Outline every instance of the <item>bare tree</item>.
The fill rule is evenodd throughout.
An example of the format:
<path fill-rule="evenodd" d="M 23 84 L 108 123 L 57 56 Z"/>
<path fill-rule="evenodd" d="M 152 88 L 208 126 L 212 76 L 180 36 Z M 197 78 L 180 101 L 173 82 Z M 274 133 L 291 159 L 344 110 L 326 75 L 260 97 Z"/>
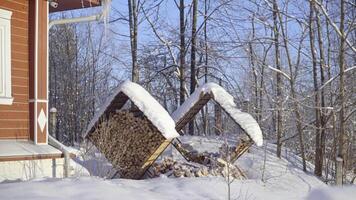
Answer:
<path fill-rule="evenodd" d="M 193 8 L 192 19 L 192 23 L 191 42 L 191 54 L 190 79 L 190 91 L 191 95 L 195 90 L 196 86 L 196 50 L 197 26 L 197 22 L 198 4 L 198 0 L 192 0 Z M 189 124 L 189 134 L 194 135 L 194 121 L 190 123 Z"/>
<path fill-rule="evenodd" d="M 131 52 L 132 62 L 132 76 L 131 78 L 133 82 L 139 82 L 139 67 L 137 61 L 137 45 L 138 31 L 137 33 L 138 25 L 138 6 L 136 0 L 128 0 L 129 19 L 130 39 Z"/>
<path fill-rule="evenodd" d="M 180 22 L 180 27 L 179 25 L 180 33 L 180 49 L 179 56 L 180 54 L 179 70 L 180 74 L 179 78 L 180 84 L 180 88 L 179 92 L 180 96 L 180 104 L 183 104 L 185 100 L 185 96 L 186 92 L 185 87 L 186 87 L 185 80 L 185 55 L 186 51 L 185 40 L 185 5 L 184 0 L 180 0 L 179 8 Z"/>
<path fill-rule="evenodd" d="M 340 73 L 339 88 L 339 100 L 340 104 L 339 119 L 339 133 L 338 156 L 343 159 L 343 164 L 342 168 L 346 168 L 345 167 L 347 149 L 346 145 L 345 128 L 344 114 L 345 106 L 345 97 L 344 80 L 345 62 L 344 64 L 345 56 L 345 35 L 344 31 L 345 15 L 345 9 L 344 11 L 345 2 L 344 0 L 340 0 L 340 25 L 339 29 L 341 34 L 340 42 L 339 57 L 339 69 Z"/>
<path fill-rule="evenodd" d="M 277 103 L 276 114 L 277 122 L 276 120 L 277 141 L 277 157 L 281 157 L 282 140 L 283 132 L 283 128 L 282 107 L 282 78 L 280 73 L 276 73 L 276 85 L 277 83 L 276 95 Z M 280 57 L 279 44 L 279 30 L 278 25 L 277 10 L 278 6 L 276 0 L 274 0 L 273 3 L 273 21 L 274 25 L 273 28 L 274 36 L 275 56 L 275 61 L 276 69 L 280 71 L 281 71 Z"/>

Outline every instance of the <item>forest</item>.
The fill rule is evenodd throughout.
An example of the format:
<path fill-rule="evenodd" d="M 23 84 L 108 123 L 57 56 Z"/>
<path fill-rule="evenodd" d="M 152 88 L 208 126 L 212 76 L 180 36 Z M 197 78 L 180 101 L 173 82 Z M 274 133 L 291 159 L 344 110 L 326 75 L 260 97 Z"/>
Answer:
<path fill-rule="evenodd" d="M 55 131 L 50 133 L 66 145 L 74 146 L 83 142 L 83 132 L 99 108 L 117 85 L 128 79 L 141 85 L 157 99 L 170 114 L 201 85 L 208 82 L 214 82 L 224 87 L 235 99 L 238 106 L 253 116 L 260 125 L 265 140 L 276 145 L 276 157 L 280 158 L 286 148 L 301 157 L 303 162 L 300 168 L 314 174 L 326 183 L 334 183 L 336 179 L 336 169 L 341 167 L 343 182 L 348 183 L 355 181 L 356 167 L 356 14 L 356 0 L 138 0 L 118 1 L 114 0 L 106 6 L 78 12 L 66 12 L 51 15 L 50 19 L 85 16 L 97 13 L 104 9 L 105 14 L 99 23 L 77 23 L 54 26 L 49 30 L 49 98 L 50 108 L 56 108 L 58 120 Z M 203 137 L 224 134 L 234 135 L 232 122 L 224 112 L 211 101 L 185 129 L 186 134 Z M 313 163 L 315 169 L 309 169 L 306 163 Z"/>

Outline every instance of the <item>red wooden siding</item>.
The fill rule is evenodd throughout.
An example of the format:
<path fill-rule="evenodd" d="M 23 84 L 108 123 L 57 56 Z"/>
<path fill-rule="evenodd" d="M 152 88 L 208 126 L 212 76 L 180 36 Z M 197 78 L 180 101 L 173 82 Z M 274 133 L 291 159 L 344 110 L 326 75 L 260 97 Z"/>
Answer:
<path fill-rule="evenodd" d="M 30 43 L 29 47 L 30 59 L 29 64 L 30 72 L 29 76 L 30 80 L 30 91 L 29 95 L 30 103 L 30 138 L 35 141 L 35 143 L 47 143 L 47 123 L 42 131 L 39 125 L 38 120 L 42 109 L 46 117 L 48 116 L 47 109 L 47 100 L 48 102 L 47 93 L 47 46 L 48 42 L 47 37 L 47 30 L 48 8 L 48 1 L 44 0 L 37 0 L 37 6 L 35 1 L 30 1 L 29 9 L 30 15 L 29 23 L 30 25 L 29 31 Z M 36 9 L 38 9 L 38 19 L 36 19 Z M 36 39 L 36 25 L 38 29 Z M 35 54 L 36 50 L 36 42 L 37 44 L 37 55 Z M 36 59 L 37 61 L 37 67 L 36 64 Z"/>
<path fill-rule="evenodd" d="M 11 46 L 12 50 L 11 54 L 12 92 L 14 100 L 12 105 L 0 105 L 0 139 L 29 139 L 29 105 L 28 101 L 29 97 L 29 55 L 28 51 L 29 47 L 28 36 L 28 30 L 29 26 L 28 22 L 29 10 L 29 0 L 0 0 L 0 8 L 7 10 L 12 11 L 11 26 Z"/>

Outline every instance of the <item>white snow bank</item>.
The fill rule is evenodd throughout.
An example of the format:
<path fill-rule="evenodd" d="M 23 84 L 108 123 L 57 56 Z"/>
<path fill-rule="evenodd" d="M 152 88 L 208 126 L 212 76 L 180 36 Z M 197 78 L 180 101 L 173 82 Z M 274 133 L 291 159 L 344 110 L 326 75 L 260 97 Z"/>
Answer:
<path fill-rule="evenodd" d="M 86 136 L 95 124 L 105 112 L 107 108 L 115 98 L 120 92 L 124 93 L 144 114 L 162 134 L 166 139 L 171 139 L 179 136 L 178 132 L 175 129 L 175 123 L 167 111 L 147 92 L 144 88 L 137 84 L 130 81 L 126 81 L 121 84 L 118 87 L 113 94 L 113 95 L 108 98 L 106 102 L 102 105 L 100 109 L 95 115 L 91 121 L 85 134 Z"/>
<path fill-rule="evenodd" d="M 114 199 L 136 200 L 140 199 L 155 200 L 184 200 L 188 199 L 197 200 L 222 200 L 227 199 L 227 186 L 225 180 L 220 177 L 190 178 L 167 178 L 163 176 L 159 178 L 144 180 L 134 180 L 120 179 L 106 180 L 94 177 L 83 177 L 67 179 L 45 179 L 27 182 L 9 183 L 0 183 L 0 199 L 12 199 L 16 200 L 23 199 L 30 200 L 41 199 L 62 200 L 73 199 L 80 200 L 103 199 L 107 200 Z M 277 158 L 275 155 L 276 146 L 268 144 L 266 149 L 253 147 L 240 158 L 236 161 L 238 165 L 246 174 L 250 179 L 248 180 L 235 180 L 231 185 L 231 199 L 258 200 L 301 200 L 306 198 L 310 192 L 317 188 L 328 188 L 325 184 L 316 177 L 311 174 L 304 173 L 296 161 L 290 161 L 284 156 L 285 150 L 282 151 L 282 159 Z M 185 136 L 181 138 L 184 143 L 188 143 L 200 152 L 205 151 L 218 151 L 220 146 L 225 142 L 219 137 L 193 137 Z M 227 140 L 232 145 L 236 144 L 236 137 Z M 175 159 L 182 156 L 173 149 L 173 155 Z M 264 178 L 261 182 L 262 174 Z M 344 198 L 337 198 L 341 200 Z"/>
<path fill-rule="evenodd" d="M 45 199 L 58 200 L 65 200 L 69 199 L 82 200 L 95 200 L 99 199 L 112 200 L 122 199 L 127 200 L 188 200 L 223 200 L 227 199 L 227 185 L 224 179 L 220 177 L 190 178 L 167 178 L 163 176 L 155 179 L 141 180 L 115 179 L 108 180 L 92 177 L 85 177 L 66 179 L 44 179 L 27 182 L 9 183 L 0 184 L 0 199 L 7 199 L 18 200 L 22 199 L 31 200 Z M 259 180 L 245 180 L 243 181 L 234 181 L 231 185 L 231 199 L 262 200 L 270 199 L 277 200 L 303 200 L 308 194 L 308 190 L 300 187 L 292 182 L 282 188 L 275 187 L 269 184 L 265 184 Z M 21 187 L 21 192 L 18 191 Z"/>
<path fill-rule="evenodd" d="M 214 99 L 233 119 L 251 138 L 255 142 L 257 146 L 261 146 L 263 143 L 263 137 L 262 132 L 257 122 L 250 114 L 243 112 L 239 110 L 234 102 L 234 98 L 224 89 L 220 86 L 214 83 L 206 83 L 195 90 L 195 91 L 176 111 L 172 113 L 172 117 L 176 123 L 198 102 L 200 97 L 206 94 L 212 95 Z"/>
<path fill-rule="evenodd" d="M 308 200 L 355 200 L 356 198 L 356 186 L 345 186 L 343 187 L 331 187 L 314 189 L 309 195 L 307 199 Z"/>
<path fill-rule="evenodd" d="M 265 142 L 264 147 L 260 148 L 253 146 L 236 161 L 235 163 L 245 174 L 248 178 L 257 181 L 264 180 L 263 184 L 266 188 L 268 190 L 276 192 L 284 191 L 288 191 L 290 192 L 289 196 L 300 196 L 304 195 L 307 196 L 311 189 L 318 188 L 327 186 L 322 181 L 310 173 L 305 173 L 302 169 L 302 159 L 293 152 L 286 148 L 282 148 L 282 158 L 278 158 L 276 155 L 276 145 Z M 191 145 L 194 149 L 200 153 L 206 152 L 219 152 L 219 148 L 227 142 L 231 148 L 237 144 L 236 136 L 227 137 L 219 136 L 208 137 L 190 136 L 185 135 L 179 138 L 182 142 L 182 143 Z M 173 149 L 171 153 L 167 151 L 165 155 L 172 155 L 175 160 L 185 161 L 183 159 L 179 152 Z M 308 172 L 312 171 L 308 166 Z M 263 199 L 271 199 L 269 198 L 260 198 Z M 311 163 L 307 162 L 307 166 Z"/>

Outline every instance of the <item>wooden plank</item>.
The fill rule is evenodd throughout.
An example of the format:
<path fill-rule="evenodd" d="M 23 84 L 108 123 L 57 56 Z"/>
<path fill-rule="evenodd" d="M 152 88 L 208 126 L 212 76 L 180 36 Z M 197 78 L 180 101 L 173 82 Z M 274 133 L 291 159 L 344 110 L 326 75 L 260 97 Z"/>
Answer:
<path fill-rule="evenodd" d="M 199 99 L 185 115 L 176 123 L 176 129 L 178 132 L 184 128 L 195 116 L 207 103 L 211 98 L 212 98 L 210 94 L 206 94 L 202 96 L 201 95 Z"/>
<path fill-rule="evenodd" d="M 22 111 L 20 110 L 25 111 L 29 109 L 28 107 L 28 103 L 20 103 L 14 102 L 11 106 L 7 105 L 0 105 L 0 110 L 3 111 L 18 111 L 16 110 Z"/>
<path fill-rule="evenodd" d="M 24 4 L 18 4 L 17 2 L 13 1 L 6 0 L 2 0 L 1 2 L 0 0 L 0 8 L 9 10 L 13 11 L 26 13 L 28 9 L 28 5 Z"/>
<path fill-rule="evenodd" d="M 24 94 L 29 92 L 27 91 L 22 90 L 18 87 L 25 87 L 25 90 L 28 90 L 28 82 L 29 82 L 28 78 L 20 78 L 12 76 L 12 81 L 11 79 L 13 90 L 17 92 L 15 93 L 18 93 L 18 91 L 23 91 L 20 93 Z"/>
<path fill-rule="evenodd" d="M 27 28 L 23 28 L 17 27 L 12 26 L 11 29 L 11 34 L 13 35 L 20 36 L 24 36 L 28 34 L 28 30 Z"/>
<path fill-rule="evenodd" d="M 15 119 L 20 120 L 18 119 L 24 120 L 28 120 L 28 118 L 29 112 L 27 111 L 11 112 L 6 112 L 0 111 L 0 120 L 10 120 L 8 119 L 12 120 Z"/>
<path fill-rule="evenodd" d="M 24 55 L 26 55 L 27 59 L 26 60 L 28 59 L 28 45 L 25 43 L 18 43 L 12 42 L 11 46 L 12 52 L 12 56 L 15 53 L 20 53 Z"/>
<path fill-rule="evenodd" d="M 30 155 L 12 156 L 1 156 L 0 158 L 0 162 L 11 161 L 15 161 L 30 160 L 34 160 L 49 159 L 64 158 L 64 154 L 60 153 L 61 154 L 46 154 Z M 76 156 L 73 154 L 71 154 L 70 157 L 73 158 Z"/>
<path fill-rule="evenodd" d="M 16 120 L 12 121 L 4 120 L 0 120 L 0 127 L 3 129 L 7 129 L 11 128 L 14 129 L 19 128 L 23 129 L 24 128 L 28 128 L 29 126 L 29 121 L 27 120 L 19 119 L 18 121 Z"/>
<path fill-rule="evenodd" d="M 12 51 L 11 57 L 12 55 L 12 60 L 15 60 L 16 61 L 28 63 L 28 60 L 29 58 L 27 53 L 23 53 L 17 52 Z M 26 66 L 24 64 L 23 67 L 27 67 L 28 65 L 27 63 Z"/>
<path fill-rule="evenodd" d="M 12 43 L 18 44 L 22 44 L 28 46 L 28 36 L 26 35 L 27 36 L 23 35 L 20 36 L 16 35 L 12 35 L 11 37 Z"/>
<path fill-rule="evenodd" d="M 48 19 L 47 12 L 48 7 L 47 5 L 47 1 L 43 0 L 40 0 L 38 4 L 39 14 L 39 22 L 38 27 L 39 31 L 38 33 L 38 37 L 41 38 L 38 42 L 38 75 L 37 73 L 38 83 L 37 94 L 39 99 L 47 99 L 47 35 L 47 17 Z"/>
<path fill-rule="evenodd" d="M 239 158 L 252 146 L 253 142 L 254 141 L 251 140 L 247 141 L 241 141 L 241 143 L 236 146 L 235 150 L 231 153 L 230 162 L 233 163 Z"/>
<path fill-rule="evenodd" d="M 28 29 L 28 22 L 26 20 L 16 19 L 12 19 L 11 21 L 11 25 L 15 27 L 21 28 Z"/>
<path fill-rule="evenodd" d="M 28 60 L 16 60 L 12 59 L 11 64 L 12 62 L 12 69 L 20 70 L 24 71 L 29 72 L 29 70 L 28 66 L 29 62 Z"/>
<path fill-rule="evenodd" d="M 15 3 L 24 5 L 28 5 L 28 4 L 30 0 L 10 0 L 13 1 Z"/>
<path fill-rule="evenodd" d="M 14 100 L 12 101 L 16 102 L 21 103 L 19 102 L 23 103 L 27 103 L 28 101 L 28 97 L 30 97 L 26 94 L 13 94 L 13 96 Z"/>
<path fill-rule="evenodd" d="M 20 156 L 10 156 L 0 157 L 0 162 L 13 161 L 17 161 L 30 160 L 34 160 L 49 159 L 62 158 L 61 154 L 48 154 L 46 155 L 36 155 Z"/>
<path fill-rule="evenodd" d="M 19 128 L 15 129 L 11 128 L 11 129 L 4 128 L 0 128 L 0 135 L 1 139 L 29 139 L 28 128 Z"/>
<path fill-rule="evenodd" d="M 20 78 L 24 78 L 28 79 L 29 77 L 28 78 L 29 73 L 28 75 L 28 70 L 24 69 L 26 70 L 22 70 L 17 68 L 12 68 L 11 73 L 13 78 L 14 77 Z"/>
<path fill-rule="evenodd" d="M 163 152 L 169 145 L 170 144 L 172 140 L 165 140 L 156 150 L 150 157 L 146 160 L 141 168 L 142 169 L 143 169 L 145 173 L 146 171 L 156 160 Z"/>

